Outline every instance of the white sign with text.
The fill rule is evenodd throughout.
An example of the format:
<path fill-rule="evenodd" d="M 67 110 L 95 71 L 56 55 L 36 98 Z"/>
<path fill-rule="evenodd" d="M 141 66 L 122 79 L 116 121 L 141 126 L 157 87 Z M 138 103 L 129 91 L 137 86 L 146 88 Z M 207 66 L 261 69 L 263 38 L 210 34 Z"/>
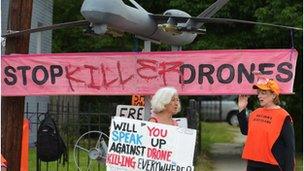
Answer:
<path fill-rule="evenodd" d="M 116 109 L 116 116 L 129 118 L 132 119 L 143 120 L 144 114 L 145 111 L 143 106 L 139 106 L 123 105 L 118 105 Z"/>
<path fill-rule="evenodd" d="M 124 117 L 132 119 L 143 120 L 144 120 L 144 114 L 145 110 L 144 106 L 140 106 L 124 105 L 118 105 L 116 109 L 116 116 L 120 117 Z M 188 128 L 187 119 L 188 118 L 172 118 L 178 123 L 176 124 L 180 127 Z"/>
<path fill-rule="evenodd" d="M 114 117 L 111 123 L 110 136 L 108 146 L 107 160 L 106 161 L 108 171 L 123 171 L 121 170 L 129 171 L 134 170 L 138 171 L 143 170 L 152 170 L 157 171 L 161 170 L 176 171 L 176 170 L 193 171 L 193 160 L 196 136 L 196 130 L 150 122 L 124 118 L 122 117 Z"/>

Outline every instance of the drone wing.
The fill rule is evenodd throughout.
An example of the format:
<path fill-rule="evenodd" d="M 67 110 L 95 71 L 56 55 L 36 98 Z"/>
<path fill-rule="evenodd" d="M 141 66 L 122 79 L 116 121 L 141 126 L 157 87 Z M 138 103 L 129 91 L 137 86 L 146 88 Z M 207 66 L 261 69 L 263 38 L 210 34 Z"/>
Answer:
<path fill-rule="evenodd" d="M 237 23 L 255 25 L 267 26 L 271 27 L 275 27 L 283 29 L 287 29 L 300 31 L 304 30 L 302 28 L 289 26 L 276 24 L 260 22 L 251 21 L 235 19 L 223 18 L 219 18 L 199 17 L 193 17 L 173 16 L 169 16 L 157 14 L 150 14 L 150 18 L 151 16 L 155 21 L 157 23 L 165 23 L 169 20 L 173 20 L 177 23 L 187 23 L 190 19 L 192 23 L 192 25 L 186 25 L 188 24 L 180 25 L 176 25 L 174 26 L 170 25 L 170 27 L 175 27 L 176 30 L 182 32 L 189 32 L 202 33 L 200 28 L 195 26 L 196 24 L 201 23 L 219 23 L 228 24 Z M 164 26 L 163 24 L 161 25 L 158 26 Z"/>
<path fill-rule="evenodd" d="M 70 22 L 60 23 L 52 25 L 39 27 L 35 28 L 29 29 L 18 31 L 7 31 L 9 32 L 0 36 L 3 37 L 10 37 L 19 36 L 23 34 L 30 33 L 40 32 L 43 31 L 59 29 L 64 28 L 70 27 L 85 26 L 89 26 L 90 24 L 90 22 L 86 20 L 77 20 L 79 21 L 74 21 Z"/>

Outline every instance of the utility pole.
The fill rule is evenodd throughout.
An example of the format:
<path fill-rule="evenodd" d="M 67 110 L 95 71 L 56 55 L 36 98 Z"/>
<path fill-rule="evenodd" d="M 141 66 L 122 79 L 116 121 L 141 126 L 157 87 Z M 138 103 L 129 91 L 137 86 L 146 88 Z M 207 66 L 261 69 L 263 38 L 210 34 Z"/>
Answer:
<path fill-rule="evenodd" d="M 25 96 L 19 97 L 2 97 L 1 106 L 1 152 L 8 162 L 8 170 L 18 171 L 20 170 L 21 152 L 22 130 L 23 119 L 24 113 L 24 102 Z M 8 30 L 16 31 L 20 30 L 29 29 L 31 26 L 32 0 L 10 0 L 10 2 Z M 20 53 L 27 54 L 29 47 L 29 42 L 30 34 L 26 34 L 16 37 L 8 37 L 6 40 L 6 47 L 5 54 Z"/>

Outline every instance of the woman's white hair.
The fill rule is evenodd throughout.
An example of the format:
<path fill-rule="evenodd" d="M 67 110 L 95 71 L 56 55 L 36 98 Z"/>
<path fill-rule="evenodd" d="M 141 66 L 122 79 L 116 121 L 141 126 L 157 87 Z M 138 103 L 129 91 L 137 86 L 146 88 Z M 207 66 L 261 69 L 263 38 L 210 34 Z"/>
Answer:
<path fill-rule="evenodd" d="M 162 112 L 165 108 L 165 105 L 169 104 L 171 102 L 172 98 L 174 95 L 178 95 L 176 89 L 172 87 L 164 87 L 157 90 L 157 91 L 152 98 L 151 103 L 151 107 L 153 112 L 156 113 Z M 180 105 L 179 103 L 178 111 L 178 113 L 181 109 Z"/>

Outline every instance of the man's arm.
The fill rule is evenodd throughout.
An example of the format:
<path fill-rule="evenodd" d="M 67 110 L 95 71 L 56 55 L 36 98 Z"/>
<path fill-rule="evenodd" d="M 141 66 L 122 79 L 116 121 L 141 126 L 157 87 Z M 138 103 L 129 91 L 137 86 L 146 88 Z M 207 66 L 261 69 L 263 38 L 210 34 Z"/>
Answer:
<path fill-rule="evenodd" d="M 241 112 L 239 112 L 237 116 L 239 124 L 240 130 L 243 135 L 247 135 L 248 131 L 248 120 L 246 114 L 246 109 L 242 110 Z"/>
<path fill-rule="evenodd" d="M 282 130 L 282 136 L 284 143 L 285 141 L 286 146 L 285 155 L 286 153 L 285 166 L 284 171 L 294 171 L 295 159 L 295 141 L 294 130 L 293 125 L 290 118 L 288 116 L 285 120 Z"/>

